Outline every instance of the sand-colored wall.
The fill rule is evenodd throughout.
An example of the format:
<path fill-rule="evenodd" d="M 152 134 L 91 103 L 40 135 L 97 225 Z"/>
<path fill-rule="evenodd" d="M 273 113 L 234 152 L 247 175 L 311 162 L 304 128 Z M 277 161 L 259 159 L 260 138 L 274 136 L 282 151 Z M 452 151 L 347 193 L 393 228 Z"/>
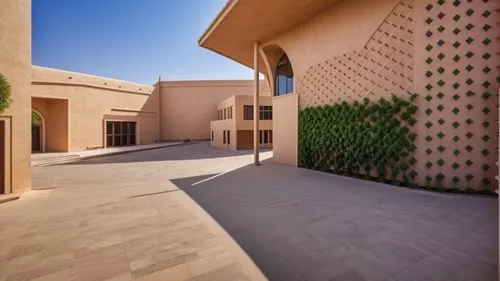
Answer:
<path fill-rule="evenodd" d="M 410 129 L 418 134 L 417 149 L 413 156 L 418 160 L 411 170 L 417 172 L 417 184 L 437 186 L 436 177 L 441 174 L 445 175 L 444 186 L 480 189 L 484 187 L 495 189 L 498 184 L 494 177 L 495 173 L 496 149 L 498 141 L 495 110 L 498 98 L 500 56 L 496 55 L 500 42 L 497 38 L 500 31 L 497 18 L 499 1 L 447 1 L 442 4 L 425 0 L 360 0 L 342 2 L 314 18 L 263 44 L 262 52 L 267 62 L 268 73 L 273 73 L 278 58 L 285 51 L 290 59 L 295 75 L 295 91 L 298 95 L 298 110 L 313 106 L 320 106 L 344 101 L 351 102 L 365 98 L 376 100 L 396 95 L 407 99 L 415 92 L 419 94 L 416 104 L 420 109 L 416 115 L 417 124 Z M 275 158 L 280 158 L 279 133 L 275 132 Z M 274 103 L 275 117 L 280 115 L 280 107 Z M 289 138 L 290 143 L 297 138 Z"/>
<path fill-rule="evenodd" d="M 69 122 L 70 118 L 69 105 L 69 100 L 63 99 L 50 99 L 32 98 L 32 108 L 36 110 L 43 117 L 42 130 L 42 134 L 43 152 L 66 152 L 70 150 L 70 137 Z"/>
<path fill-rule="evenodd" d="M 232 115 L 232 119 L 214 120 L 210 122 L 210 135 L 213 131 L 214 138 L 211 142 L 213 146 L 222 148 L 237 149 L 248 149 L 249 130 L 252 139 L 250 147 L 253 147 L 253 120 L 244 120 L 244 105 L 253 105 L 253 95 L 234 95 L 222 101 L 216 106 L 216 110 L 227 109 L 231 108 Z M 272 120 L 259 120 L 259 130 L 272 130 Z M 272 98 L 269 96 L 261 96 L 259 100 L 259 105 L 272 105 Z M 230 144 L 224 143 L 224 130 L 230 131 L 231 139 Z M 272 144 L 261 144 L 260 147 L 272 147 Z M 240 136 L 246 139 L 244 140 L 239 140 Z M 217 118 L 217 113 L 215 117 Z"/>
<path fill-rule="evenodd" d="M 167 81 L 161 83 L 161 126 L 162 140 L 204 139 L 209 140 L 210 125 L 210 121 L 217 119 L 217 105 L 222 101 L 234 95 L 249 95 L 253 94 L 253 81 L 249 80 L 222 80 L 220 81 Z M 261 82 L 261 95 L 270 95 L 269 89 L 266 83 Z"/>
<path fill-rule="evenodd" d="M 499 102 L 498 91 L 500 87 L 500 57 L 498 53 L 500 49 L 500 18 L 499 13 L 500 1 L 461 1 L 457 7 L 452 1 L 446 1 L 443 5 L 427 0 L 415 1 L 415 72 L 415 89 L 420 95 L 416 129 L 419 133 L 416 145 L 419 147 L 416 168 L 419 172 L 418 179 L 422 184 L 427 176 L 434 178 L 430 184 L 435 184 L 435 178 L 440 172 L 445 176 L 444 185 L 479 189 L 484 187 L 493 190 L 498 188 L 498 181 L 494 178 L 497 174 L 496 164 L 498 157 L 497 151 L 498 145 L 497 106 Z M 474 176 L 471 180 L 466 179 L 468 175 Z M 443 165 L 438 164 L 440 159 L 444 161 Z M 425 149 L 430 149 L 432 153 L 426 153 Z M 428 163 L 432 164 L 432 168 L 427 168 Z M 445 135 L 440 138 L 440 131 Z M 446 150 L 440 151 L 441 145 Z M 440 13 L 445 16 L 440 19 Z M 442 119 L 444 124 L 438 123 Z M 441 26 L 445 29 L 439 31 Z"/>
<path fill-rule="evenodd" d="M 263 44 L 264 47 L 275 44 L 285 51 L 292 62 L 294 71 L 295 77 L 302 77 L 311 65 L 324 61 L 325 59 L 341 55 L 353 51 L 357 51 L 361 49 L 397 2 L 397 0 L 352 0 L 350 1 L 343 1 L 314 18 L 279 36 Z"/>
<path fill-rule="evenodd" d="M 31 150 L 31 100 L 30 95 L 31 65 L 31 0 L 2 0 L 0 10 L 0 72 L 5 76 L 12 87 L 12 97 L 13 103 L 9 109 L 0 114 L 0 119 L 6 123 L 5 154 L 5 167 L 3 167 L 5 174 L 4 184 L 6 193 L 27 191 L 31 186 L 31 168 L 30 164 Z"/>
<path fill-rule="evenodd" d="M 298 94 L 289 94 L 284 96 L 274 97 L 273 100 L 273 156 L 274 161 L 284 164 L 296 166 L 298 158 L 297 157 L 298 148 L 297 144 L 298 140 Z"/>
<path fill-rule="evenodd" d="M 68 103 L 69 117 L 69 123 L 68 127 L 70 138 L 70 151 L 80 151 L 95 148 L 105 147 L 104 135 L 104 120 L 127 121 L 136 121 L 138 129 L 138 144 L 147 144 L 159 141 L 159 115 L 158 90 L 151 86 L 142 85 L 124 81 L 110 79 L 77 73 L 39 67 L 34 66 L 32 70 L 32 94 L 33 98 L 60 99 L 66 99 Z M 47 126 L 47 140 L 51 139 L 50 132 L 50 122 Z M 51 110 L 47 115 L 54 115 Z M 43 118 L 50 120 L 49 116 Z"/>
<path fill-rule="evenodd" d="M 238 149 L 237 148 L 237 141 L 236 132 L 235 128 L 236 128 L 234 119 L 227 119 L 225 120 L 218 120 L 210 122 L 210 133 L 213 132 L 214 138 L 211 142 L 211 145 L 217 147 L 222 148 L 226 148 L 234 150 Z M 224 143 L 224 131 L 229 131 L 230 137 L 230 143 Z"/>
<path fill-rule="evenodd" d="M 245 95 L 240 95 L 236 97 L 235 105 L 236 129 L 239 130 L 253 130 L 253 126 L 254 120 L 244 120 L 244 105 L 253 105 L 253 96 L 248 95 L 244 96 Z M 259 120 L 259 130 L 272 130 L 272 120 Z M 259 98 L 259 106 L 272 106 L 272 97 L 268 96 Z"/>
<path fill-rule="evenodd" d="M 305 96 L 300 92 L 305 89 L 309 89 L 310 85 L 323 86 L 329 95 L 337 95 L 325 80 L 332 72 L 323 73 L 318 77 L 314 77 L 303 87 L 301 83 L 306 80 L 311 67 L 328 59 L 351 52 L 361 50 L 393 7 L 397 1 L 393 0 L 377 0 L 373 1 L 362 0 L 358 1 L 343 1 L 309 21 L 262 44 L 262 53 L 266 62 L 268 78 L 273 81 L 276 65 L 283 52 L 287 54 L 292 64 L 295 82 L 295 94 L 289 96 L 277 97 L 273 98 L 274 130 L 274 144 L 273 149 L 275 161 L 293 165 L 297 165 L 297 112 L 291 112 L 298 108 L 299 100 Z M 326 100 L 330 102 L 334 99 L 330 97 Z M 324 69 L 323 65 L 320 69 Z"/>

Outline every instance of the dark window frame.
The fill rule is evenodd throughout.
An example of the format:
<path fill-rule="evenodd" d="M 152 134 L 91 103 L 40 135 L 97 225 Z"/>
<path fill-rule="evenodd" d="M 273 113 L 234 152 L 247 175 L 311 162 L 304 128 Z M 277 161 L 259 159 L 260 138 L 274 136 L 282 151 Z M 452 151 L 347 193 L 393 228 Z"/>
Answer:
<path fill-rule="evenodd" d="M 106 147 L 113 147 L 132 146 L 137 144 L 137 136 L 136 132 L 137 128 L 137 122 L 131 121 L 106 121 L 105 127 L 106 129 Z"/>
<path fill-rule="evenodd" d="M 244 105 L 243 112 L 243 119 L 246 120 L 254 120 L 253 112 L 254 110 L 254 106 L 252 105 Z"/>
<path fill-rule="evenodd" d="M 259 119 L 262 120 L 272 120 L 272 106 L 268 106 L 264 105 L 259 107 Z"/>
<path fill-rule="evenodd" d="M 277 65 L 275 73 L 275 96 L 279 96 L 289 94 L 294 92 L 294 75 L 292 66 L 290 61 L 287 55 L 283 54 L 280 58 Z"/>

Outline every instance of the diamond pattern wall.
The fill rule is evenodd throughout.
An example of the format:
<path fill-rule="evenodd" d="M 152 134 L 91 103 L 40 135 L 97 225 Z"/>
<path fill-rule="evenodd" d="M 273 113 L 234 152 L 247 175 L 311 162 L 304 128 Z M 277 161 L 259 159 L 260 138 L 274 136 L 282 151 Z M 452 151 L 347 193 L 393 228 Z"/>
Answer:
<path fill-rule="evenodd" d="M 361 51 L 348 53 L 312 66 L 298 83 L 299 95 L 299 105 L 301 109 L 309 107 L 334 103 L 338 102 L 359 100 L 367 97 L 374 100 L 394 94 L 401 96 L 410 96 L 413 92 L 413 51 L 414 47 L 412 1 L 401 1 L 386 18 Z"/>
<path fill-rule="evenodd" d="M 304 76 L 296 79 L 300 110 L 310 107 L 336 103 L 344 101 L 351 102 L 367 97 L 372 100 L 395 95 L 407 98 L 415 92 L 419 94 L 417 102 L 419 110 L 416 116 L 418 122 L 412 129 L 418 134 L 415 169 L 418 175 L 416 179 L 419 185 L 433 187 L 438 186 L 463 189 L 497 189 L 498 183 L 494 178 L 496 174 L 495 163 L 498 159 L 498 127 L 497 123 L 498 93 L 500 82 L 500 12 L 500 0 L 405 0 L 397 3 L 362 49 L 332 58 L 310 67 Z"/>
<path fill-rule="evenodd" d="M 416 52 L 415 89 L 425 98 L 419 102 L 422 111 L 430 114 L 420 114 L 418 119 L 420 123 L 433 122 L 433 127 L 420 126 L 419 145 L 433 150 L 435 152 L 418 155 L 421 162 L 438 164 L 431 167 L 421 167 L 421 181 L 425 181 L 425 176 L 429 179 L 426 184 L 433 186 L 440 184 L 451 188 L 496 189 L 498 183 L 493 179 L 497 172 L 492 169 L 497 161 L 498 131 L 497 123 L 498 90 L 499 86 L 498 77 L 500 77 L 498 52 L 499 48 L 498 1 L 488 0 L 461 0 L 449 1 L 438 0 L 421 2 L 416 5 L 416 38 L 421 39 L 421 44 L 415 46 Z M 438 175 L 445 175 L 442 183 L 437 180 Z M 446 147 L 446 150 L 438 150 L 439 147 Z"/>

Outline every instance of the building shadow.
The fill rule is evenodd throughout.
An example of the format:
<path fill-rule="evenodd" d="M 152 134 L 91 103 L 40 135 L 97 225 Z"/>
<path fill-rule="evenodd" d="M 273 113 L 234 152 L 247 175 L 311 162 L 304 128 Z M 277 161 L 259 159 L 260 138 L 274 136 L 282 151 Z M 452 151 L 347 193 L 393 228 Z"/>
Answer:
<path fill-rule="evenodd" d="M 253 260 L 269 280 L 301 281 L 306 280 L 361 280 L 354 272 L 364 272 L 366 263 L 376 264 L 378 276 L 390 276 L 391 272 L 414 265 L 420 260 L 431 256 L 426 247 L 435 251 L 463 251 L 472 256 L 483 256 L 492 262 L 487 265 L 477 260 L 475 266 L 482 265 L 472 274 L 486 277 L 480 280 L 496 280 L 492 274 L 498 272 L 498 247 L 495 247 L 498 236 L 498 203 L 496 199 L 438 194 L 418 191 L 277 164 L 271 160 L 262 162 L 260 167 L 249 165 L 222 175 L 176 179 L 172 181 L 217 221 Z M 468 259 L 458 255 L 449 265 L 443 260 L 433 264 L 435 270 L 444 268 L 446 276 L 453 276 L 450 280 L 459 279 L 458 266 Z M 474 214 L 475 218 L 471 221 L 450 219 L 449 214 L 457 212 L 454 217 L 458 218 Z M 474 229 L 481 237 L 470 238 L 468 229 Z M 334 279 L 343 274 L 346 278 Z"/>
<path fill-rule="evenodd" d="M 212 147 L 209 142 L 193 142 L 178 146 L 167 147 L 143 151 L 139 151 L 121 154 L 93 158 L 79 161 L 71 164 L 76 165 L 101 164 L 124 163 L 145 162 L 168 161 L 195 160 L 230 157 L 239 156 L 250 155 L 254 152 L 251 150 L 237 150 L 237 151 Z M 261 152 L 269 151 L 272 149 L 265 149 Z"/>

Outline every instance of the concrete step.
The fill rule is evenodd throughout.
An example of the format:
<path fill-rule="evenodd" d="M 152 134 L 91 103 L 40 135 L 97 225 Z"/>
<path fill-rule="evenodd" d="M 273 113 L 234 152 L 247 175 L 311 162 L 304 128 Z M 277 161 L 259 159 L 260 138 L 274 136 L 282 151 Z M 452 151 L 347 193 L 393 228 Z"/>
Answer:
<path fill-rule="evenodd" d="M 61 164 L 71 163 L 86 159 L 96 158 L 129 153 L 141 151 L 159 149 L 169 147 L 177 146 L 186 144 L 183 142 L 171 142 L 169 143 L 161 143 L 149 145 L 143 145 L 131 147 L 114 148 L 83 151 L 83 152 L 68 154 L 60 153 L 62 154 L 54 153 L 45 155 L 43 154 L 38 154 L 32 155 L 31 167 L 42 167 Z"/>
<path fill-rule="evenodd" d="M 5 203 L 16 200 L 17 200 L 21 197 L 17 194 L 0 194 L 0 204 Z"/>
<path fill-rule="evenodd" d="M 82 158 L 78 155 L 68 155 L 64 156 L 56 156 L 38 159 L 34 160 L 32 163 L 32 167 L 41 167 L 53 165 L 57 164 L 70 163 L 75 162 L 80 160 Z"/>

